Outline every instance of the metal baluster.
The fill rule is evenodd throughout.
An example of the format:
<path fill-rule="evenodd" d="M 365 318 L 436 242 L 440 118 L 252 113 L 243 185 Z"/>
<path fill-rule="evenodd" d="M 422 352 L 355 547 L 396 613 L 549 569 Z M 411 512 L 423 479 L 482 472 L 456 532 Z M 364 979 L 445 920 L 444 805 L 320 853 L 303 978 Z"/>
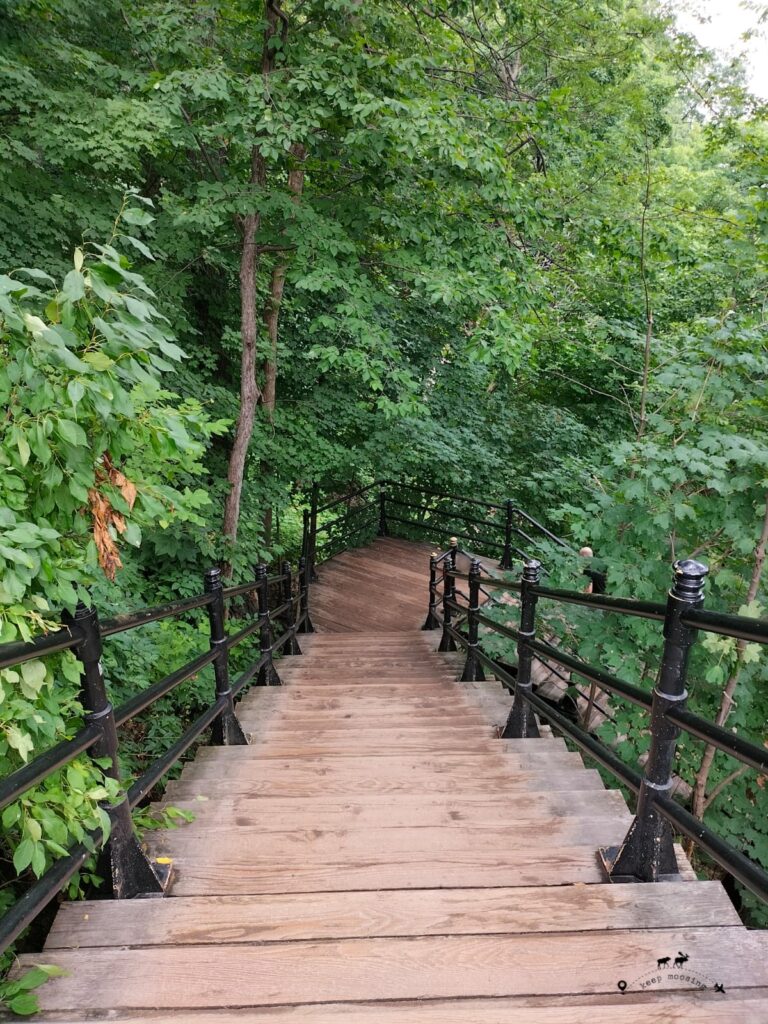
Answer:
<path fill-rule="evenodd" d="M 535 635 L 535 619 L 537 596 L 530 590 L 540 582 L 541 564 L 537 559 L 529 559 L 525 563 L 522 575 L 521 588 L 520 639 L 517 646 L 518 664 L 513 704 L 501 738 L 534 738 L 540 736 L 534 713 L 526 696 L 532 692 L 532 668 L 533 652 L 526 642 L 526 638 L 534 639 Z"/>
<path fill-rule="evenodd" d="M 216 699 L 225 698 L 225 707 L 212 725 L 211 739 L 214 745 L 242 745 L 248 743 L 236 715 L 229 679 L 227 638 L 224 623 L 224 603 L 221 570 L 217 568 L 212 568 L 206 571 L 204 579 L 204 591 L 214 595 L 214 599 L 208 606 L 211 649 L 219 651 L 213 663 Z"/>
<path fill-rule="evenodd" d="M 507 499 L 505 503 L 505 521 L 504 546 L 502 558 L 498 567 L 509 571 L 512 567 L 511 544 L 513 520 L 515 509 L 512 499 Z"/>
<path fill-rule="evenodd" d="M 97 610 L 78 604 L 75 614 L 70 620 L 83 637 L 75 651 L 82 664 L 81 685 L 81 698 L 87 724 L 97 723 L 102 735 L 92 749 L 94 759 L 110 759 L 111 767 L 105 769 L 105 774 L 119 783 L 121 782 L 118 754 L 118 740 L 113 708 L 107 695 L 101 660 L 102 647 Z M 113 895 L 118 898 L 131 898 L 141 895 L 162 894 L 169 875 L 160 865 L 153 865 L 146 857 L 134 832 L 130 807 L 124 791 L 118 804 L 108 808 L 113 823 L 105 852 L 110 864 Z"/>
<path fill-rule="evenodd" d="M 484 672 L 478 654 L 479 643 L 478 638 L 479 623 L 477 618 L 480 606 L 480 595 L 481 565 L 478 559 L 473 559 L 469 571 L 468 641 L 467 655 L 461 681 L 481 681 L 485 679 Z"/>
<path fill-rule="evenodd" d="M 614 881 L 657 881 L 665 876 L 676 876 L 678 872 L 671 827 L 654 806 L 654 794 L 658 792 L 668 794 L 672 786 L 673 768 L 677 739 L 681 730 L 666 719 L 666 710 L 683 707 L 687 698 L 686 677 L 690 650 L 696 638 L 696 630 L 682 624 L 682 617 L 686 612 L 703 604 L 703 590 L 708 567 L 694 560 L 675 561 L 672 587 L 669 593 L 664 624 L 664 647 L 658 681 L 654 688 L 651 713 L 651 745 L 638 798 L 636 816 L 621 846 L 602 849 L 600 853 L 609 876 Z"/>
<path fill-rule="evenodd" d="M 388 536 L 388 527 L 386 513 L 386 489 L 384 485 L 381 485 L 379 489 L 379 518 L 377 535 L 385 537 Z"/>
<path fill-rule="evenodd" d="M 430 570 L 429 581 L 429 604 L 427 617 L 421 630 L 432 630 L 440 628 L 440 622 L 437 613 L 437 556 L 431 555 L 429 561 Z"/>
<path fill-rule="evenodd" d="M 299 585 L 300 595 L 299 612 L 302 617 L 302 621 L 297 630 L 299 634 L 310 634 L 315 632 L 314 628 L 311 621 L 309 611 L 309 576 L 306 559 L 302 557 L 299 562 Z"/>
<path fill-rule="evenodd" d="M 443 630 L 438 651 L 443 652 L 452 652 L 457 650 L 456 644 L 450 632 L 452 617 L 451 601 L 453 600 L 455 592 L 455 582 L 450 573 L 453 567 L 450 558 L 443 560 L 442 567 L 443 591 Z"/>
<path fill-rule="evenodd" d="M 259 563 L 255 568 L 255 577 L 258 583 L 257 591 L 258 607 L 258 613 L 261 621 L 260 638 L 261 655 L 264 660 L 257 677 L 257 684 L 262 686 L 281 685 L 281 681 L 273 662 L 272 635 L 272 628 L 269 609 L 269 583 L 267 577 L 267 566 L 263 563 Z"/>
<path fill-rule="evenodd" d="M 290 602 L 282 620 L 284 626 L 290 633 L 290 637 L 283 646 L 282 650 L 285 655 L 298 655 L 302 654 L 296 635 L 296 630 L 293 612 L 293 579 L 291 567 L 289 561 L 282 561 L 282 573 L 283 577 L 282 592 L 283 602 Z"/>

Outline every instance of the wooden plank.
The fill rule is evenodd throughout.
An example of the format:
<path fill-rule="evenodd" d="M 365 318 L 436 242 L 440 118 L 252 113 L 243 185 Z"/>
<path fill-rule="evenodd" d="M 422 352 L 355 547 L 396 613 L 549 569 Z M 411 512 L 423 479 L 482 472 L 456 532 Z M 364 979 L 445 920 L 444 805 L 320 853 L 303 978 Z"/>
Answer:
<path fill-rule="evenodd" d="M 358 772 L 341 770 L 351 759 L 344 759 L 338 770 L 317 766 L 311 759 L 296 763 L 275 760 L 260 766 L 254 777 L 228 779 L 220 774 L 200 775 L 191 771 L 197 764 L 185 767 L 180 780 L 169 782 L 167 790 L 170 799 L 190 799 L 202 791 L 213 799 L 221 796 L 260 793 L 275 796 L 301 796 L 389 794 L 416 793 L 447 793 L 455 796 L 496 794 L 501 804 L 508 793 L 525 791 L 544 792 L 551 790 L 603 790 L 602 782 L 597 772 L 584 769 L 575 778 L 572 771 L 539 773 L 522 771 L 514 777 L 497 772 L 480 775 L 476 773 L 462 774 L 455 772 L 420 775 L 402 773 L 395 776 L 377 774 L 373 777 L 361 777 Z"/>
<path fill-rule="evenodd" d="M 403 753 L 395 746 L 387 752 L 381 752 L 373 765 L 367 752 L 349 756 L 308 752 L 305 760 L 320 773 L 353 774 L 360 778 L 368 777 L 400 779 L 446 773 L 460 779 L 462 775 L 482 781 L 486 775 L 506 774 L 512 785 L 529 773 L 538 773 L 544 782 L 550 769 L 568 775 L 568 768 L 579 768 L 569 776 L 575 780 L 589 772 L 584 769 L 579 754 L 559 751 L 504 752 L 495 750 L 488 741 L 488 750 L 452 751 L 434 747 L 423 753 Z M 215 778 L 223 776 L 229 781 L 262 775 L 272 767 L 261 764 L 267 749 L 260 743 L 252 746 L 201 748 L 195 761 L 184 768 L 185 777 Z M 282 765 L 275 765 L 275 769 L 298 767 L 292 758 L 284 758 Z"/>
<path fill-rule="evenodd" d="M 508 824 L 495 822 L 475 823 L 470 828 L 462 821 L 436 826 L 414 826 L 360 829 L 294 828 L 294 822 L 284 821 L 282 831 L 263 832 L 257 825 L 233 827 L 212 850 L 210 829 L 198 829 L 195 823 L 180 826 L 177 830 L 152 835 L 145 840 L 155 851 L 167 852 L 177 858 L 193 856 L 197 859 L 205 857 L 217 864 L 240 864 L 247 867 L 261 860 L 289 865 L 296 859 L 318 862 L 330 859 L 337 861 L 384 860 L 403 854 L 421 855 L 426 862 L 434 853 L 449 854 L 482 849 L 483 853 L 504 858 L 521 850 L 534 854 L 539 848 L 545 853 L 555 845 L 564 846 L 588 845 L 592 848 L 621 843 L 631 821 L 629 816 L 555 818 L 542 815 L 536 819 Z"/>
<path fill-rule="evenodd" d="M 359 937 L 477 934 L 520 934 L 568 931 L 588 932 L 614 929 L 729 926 L 740 927 L 738 915 L 719 882 L 704 882 L 694 885 L 682 882 L 659 885 L 604 885 L 557 887 L 323 893 L 270 896 L 204 897 L 143 901 L 92 901 L 63 903 L 47 941 L 45 950 L 113 945 L 117 936 L 125 946 L 294 941 Z"/>
<path fill-rule="evenodd" d="M 344 829 L 378 827 L 437 826 L 463 821 L 470 829 L 475 823 L 490 822 L 512 824 L 537 820 L 543 814 L 565 819 L 576 816 L 601 817 L 619 816 L 623 821 L 629 813 L 621 793 L 615 790 L 568 791 L 507 794 L 503 800 L 485 795 L 462 795 L 458 798 L 448 795 L 401 794 L 395 802 L 387 795 L 370 795 L 352 799 L 327 795 L 309 798 L 256 795 L 220 796 L 214 799 L 202 794 L 187 800 L 173 799 L 170 795 L 155 807 L 171 805 L 195 812 L 197 822 L 213 818 L 231 822 L 233 826 L 257 826 L 264 831 L 285 831 L 287 821 L 292 827 Z"/>
<path fill-rule="evenodd" d="M 266 731 L 249 746 L 248 754 L 236 760 L 249 763 L 267 758 L 362 758 L 371 758 L 396 757 L 471 756 L 484 755 L 495 760 L 503 752 L 496 749 L 493 739 L 480 737 L 472 732 L 463 737 L 434 731 L 424 735 L 415 730 L 394 729 L 385 731 L 329 732 L 326 736 L 322 732 L 300 733 Z M 550 767 L 581 769 L 583 765 L 580 754 L 558 751 L 550 753 L 510 754 L 508 760 L 514 760 L 516 766 L 541 770 Z"/>
<path fill-rule="evenodd" d="M 620 1000 L 598 996 L 569 996 L 566 1003 L 559 997 L 534 997 L 415 1001 L 309 1004 L 251 1009 L 221 1010 L 108 1011 L 104 1016 L 44 1014 L 33 1019 L 41 1024 L 91 1024 L 95 1020 L 108 1020 L 114 1024 L 512 1024 L 628 1024 L 765 1024 L 768 989 L 728 989 L 727 998 L 709 992 L 692 992 L 639 995 L 627 994 Z"/>
<path fill-rule="evenodd" d="M 314 858 L 309 851 L 277 863 L 274 856 L 229 856 L 228 847 L 219 848 L 209 839 L 181 846 L 178 832 L 175 839 L 154 847 L 174 861 L 173 896 L 253 894 L 358 890 L 444 888 L 532 885 L 562 886 L 577 883 L 597 883 L 605 880 L 594 846 L 531 847 L 501 852 L 479 849 L 476 842 L 472 848 L 454 851 L 409 851 L 386 853 L 373 852 L 347 857 L 335 855 Z"/>
<path fill-rule="evenodd" d="M 723 983 L 727 989 L 768 985 L 768 935 L 737 928 L 676 929 L 666 930 L 514 935 L 352 939 L 321 942 L 170 946 L 131 949 L 129 956 L 124 948 L 53 951 L 45 958 L 69 972 L 37 990 L 43 1010 L 77 1009 L 235 1007 L 304 1003 L 493 996 L 556 995 L 574 992 L 611 996 L 620 1003 L 616 981 L 627 978 L 630 985 L 655 972 L 657 958 L 684 950 L 690 958 L 684 971 L 662 970 L 658 991 L 690 989 L 692 975 Z M 21 957 L 20 970 L 28 968 L 33 958 Z"/>

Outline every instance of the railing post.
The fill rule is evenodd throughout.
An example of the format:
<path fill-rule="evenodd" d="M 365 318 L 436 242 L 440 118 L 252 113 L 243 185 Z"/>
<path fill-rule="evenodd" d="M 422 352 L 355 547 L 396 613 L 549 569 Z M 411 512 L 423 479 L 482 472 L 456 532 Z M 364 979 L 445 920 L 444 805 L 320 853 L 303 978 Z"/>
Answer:
<path fill-rule="evenodd" d="M 437 557 L 433 554 L 429 560 L 429 598 L 428 613 L 424 624 L 421 630 L 432 630 L 440 628 L 440 622 L 437 613 Z"/>
<path fill-rule="evenodd" d="M 502 557 L 498 567 L 509 571 L 512 567 L 511 546 L 513 520 L 515 509 L 513 499 L 507 499 L 505 503 L 505 516 L 504 547 Z"/>
<path fill-rule="evenodd" d="M 462 675 L 460 681 L 481 681 L 486 678 L 478 655 L 478 632 L 479 628 L 478 617 L 480 605 L 480 593 L 481 565 L 478 560 L 473 559 L 469 571 L 468 641 L 467 655 Z"/>
<path fill-rule="evenodd" d="M 696 638 L 696 630 L 683 624 L 682 617 L 689 610 L 703 605 L 703 590 L 708 568 L 694 559 L 674 562 L 673 585 L 669 593 L 664 624 L 664 646 L 658 680 L 653 692 L 651 715 L 651 745 L 638 798 L 636 816 L 621 846 L 601 849 L 600 853 L 611 880 L 656 882 L 665 876 L 676 876 L 678 872 L 671 827 L 654 806 L 654 794 L 669 792 L 672 786 L 674 756 L 680 729 L 665 718 L 669 708 L 682 708 L 687 698 L 686 677 L 690 650 Z"/>
<path fill-rule="evenodd" d="M 273 662 L 272 639 L 272 629 L 269 608 L 269 584 L 267 576 L 267 566 L 263 563 L 259 563 L 255 568 L 255 577 L 258 583 L 257 591 L 258 611 L 261 623 L 260 634 L 260 647 L 263 663 L 258 673 L 257 684 L 262 686 L 281 685 L 281 681 Z"/>
<path fill-rule="evenodd" d="M 383 483 L 379 489 L 379 518 L 377 535 L 384 537 L 388 536 L 388 527 L 386 513 L 386 487 Z"/>
<path fill-rule="evenodd" d="M 455 594 L 455 580 L 449 574 L 453 568 L 450 558 L 445 558 L 442 564 L 443 596 L 443 616 L 442 635 L 438 648 L 439 652 L 453 652 L 457 650 L 457 646 L 450 632 L 450 628 L 452 620 L 452 611 L 450 604 Z"/>
<path fill-rule="evenodd" d="M 513 704 L 501 738 L 535 738 L 540 735 L 533 710 L 527 699 L 532 690 L 532 670 L 533 652 L 526 640 L 535 638 L 535 618 L 537 597 L 531 590 L 540 582 L 541 564 L 537 559 L 529 559 L 525 563 L 522 575 L 521 588 L 520 639 L 517 646 L 518 665 Z"/>
<path fill-rule="evenodd" d="M 302 654 L 296 635 L 295 619 L 293 613 L 293 579 L 291 567 L 289 561 L 283 561 L 282 566 L 283 583 L 282 588 L 283 603 L 290 602 L 282 621 L 285 627 L 290 633 L 289 638 L 283 646 L 282 650 L 284 655 L 298 655 Z"/>
<path fill-rule="evenodd" d="M 309 586 L 308 571 L 306 559 L 302 557 L 299 562 L 299 588 L 300 596 L 299 611 L 302 621 L 298 629 L 298 634 L 310 634 L 315 632 L 310 618 L 309 607 Z"/>
<path fill-rule="evenodd" d="M 236 715 L 229 677 L 227 640 L 224 622 L 224 603 L 221 570 L 217 568 L 212 568 L 206 571 L 204 578 L 204 591 L 214 595 L 212 601 L 208 606 L 211 649 L 218 652 L 213 663 L 215 682 L 215 695 L 217 700 L 224 698 L 224 707 L 212 726 L 211 738 L 214 745 L 242 745 L 248 743 Z"/>
<path fill-rule="evenodd" d="M 318 582 L 318 576 L 316 570 L 317 517 L 319 489 L 318 483 L 314 482 L 312 486 L 311 495 L 311 505 L 309 519 L 309 543 L 307 555 L 310 582 Z"/>
<path fill-rule="evenodd" d="M 92 749 L 94 759 L 108 759 L 112 766 L 105 769 L 105 775 L 121 783 L 118 755 L 118 738 L 113 708 L 108 698 L 102 667 L 102 647 L 98 616 L 95 609 L 79 604 L 71 620 L 83 637 L 77 648 L 77 655 L 82 664 L 81 685 L 81 698 L 87 724 L 97 723 L 102 734 Z M 160 866 L 155 867 L 144 854 L 134 831 L 127 795 L 123 791 L 118 804 L 108 808 L 113 823 L 106 849 L 110 864 L 113 895 L 118 898 L 130 898 L 142 895 L 160 894 L 165 890 Z"/>

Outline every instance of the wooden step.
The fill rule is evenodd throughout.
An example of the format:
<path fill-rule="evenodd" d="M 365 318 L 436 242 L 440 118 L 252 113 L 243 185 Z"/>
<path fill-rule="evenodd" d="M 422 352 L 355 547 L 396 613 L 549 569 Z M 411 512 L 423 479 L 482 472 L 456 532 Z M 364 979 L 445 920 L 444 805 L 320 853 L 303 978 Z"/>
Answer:
<path fill-rule="evenodd" d="M 507 795 L 503 801 L 483 795 L 467 796 L 403 794 L 394 803 L 389 796 L 373 795 L 351 799 L 339 797 L 274 797 L 261 795 L 217 796 L 214 800 L 204 794 L 183 801 L 170 796 L 155 807 L 175 806 L 194 812 L 197 825 L 212 819 L 231 823 L 233 827 L 258 826 L 264 831 L 283 831 L 286 827 L 339 829 L 445 825 L 462 821 L 470 829 L 477 823 L 515 824 L 536 821 L 543 815 L 566 819 L 577 816 L 607 817 L 616 816 L 624 820 L 628 812 L 623 796 L 616 790 L 568 791 L 562 792 L 518 793 Z"/>
<path fill-rule="evenodd" d="M 437 849 L 443 854 L 480 850 L 485 854 L 514 855 L 520 850 L 557 845 L 568 846 L 591 845 L 593 849 L 622 842 L 631 821 L 631 816 L 554 818 L 542 815 L 527 822 L 497 823 L 473 823 L 469 828 L 464 821 L 438 826 L 372 827 L 368 829 L 294 828 L 295 823 L 286 821 L 282 832 L 263 832 L 258 825 L 232 827 L 215 858 L 216 862 L 241 863 L 246 867 L 272 858 L 286 866 L 297 859 L 319 864 L 329 859 L 338 861 L 385 860 L 396 854 L 422 854 L 426 860 Z M 211 830 L 191 823 L 171 832 L 148 837 L 147 842 L 153 849 L 167 851 L 174 856 L 210 854 Z"/>
<path fill-rule="evenodd" d="M 613 996 L 533 997 L 411 1001 L 308 1004 L 248 1009 L 246 1018 L 242 1010 L 139 1010 L 125 1014 L 94 1017 L 68 1013 L 63 1021 L 59 1015 L 33 1018 L 41 1023 L 90 1024 L 96 1019 L 113 1021 L 117 1024 L 245 1024 L 326 1024 L 511 1024 L 603 1024 L 766 1024 L 765 1007 L 768 1002 L 768 989 L 754 988 L 728 992 L 726 999 L 710 992 L 667 992 L 659 995 L 626 993 L 618 1003 Z"/>
<path fill-rule="evenodd" d="M 681 882 L 658 885 L 600 885 L 553 888 L 437 889 L 404 891 L 321 893 L 271 896 L 193 897 L 146 901 L 88 901 L 62 904 L 45 949 L 111 946 L 118 934 L 122 944 L 131 946 L 266 942 L 337 939 L 357 937 L 480 934 L 525 934 L 547 932 L 588 932 L 609 929 L 739 926 L 739 918 L 719 882 L 693 884 Z"/>
<path fill-rule="evenodd" d="M 559 995 L 573 991 L 612 997 L 620 1004 L 617 983 L 621 978 L 636 986 L 644 976 L 655 976 L 657 959 L 683 951 L 690 957 L 684 971 L 662 971 L 657 991 L 691 989 L 690 976 L 705 978 L 710 985 L 720 981 L 728 991 L 744 986 L 768 986 L 768 936 L 738 927 L 715 927 L 553 934 L 441 936 L 348 939 L 313 942 L 165 946 L 160 957 L 156 948 L 123 948 L 51 951 L 47 959 L 68 972 L 37 990 L 43 1010 L 112 1010 L 124 1008 L 155 1008 L 234 1007 L 380 1000 Z M 21 957 L 22 968 L 31 964 L 30 957 Z"/>
<path fill-rule="evenodd" d="M 346 757 L 359 759 L 363 757 L 431 758 L 445 755 L 466 756 L 485 755 L 494 759 L 499 755 L 504 756 L 503 743 L 485 733 L 478 733 L 472 730 L 402 729 L 398 727 L 390 729 L 322 730 L 295 730 L 268 728 L 256 739 L 238 759 L 238 763 L 266 758 Z M 573 767 L 575 771 L 584 767 L 580 755 L 563 751 L 543 752 L 539 751 L 525 754 L 509 754 L 502 764 L 540 770 L 549 766 L 561 768 Z"/>
<path fill-rule="evenodd" d="M 512 777 L 509 773 L 493 772 L 480 776 L 475 772 L 452 772 L 415 775 L 406 771 L 379 773 L 374 777 L 363 777 L 350 766 L 354 758 L 340 759 L 334 767 L 317 765 L 316 759 L 307 759 L 295 764 L 277 759 L 260 765 L 256 777 L 229 779 L 218 773 L 190 775 L 185 768 L 181 780 L 168 782 L 169 799 L 190 799 L 202 792 L 213 799 L 223 795 L 258 794 L 277 796 L 299 796 L 346 795 L 351 798 L 369 794 L 440 793 L 467 796 L 495 794 L 501 802 L 507 793 L 587 790 L 603 790 L 602 782 L 597 772 L 582 769 L 575 778 L 572 770 L 541 772 L 521 772 Z"/>

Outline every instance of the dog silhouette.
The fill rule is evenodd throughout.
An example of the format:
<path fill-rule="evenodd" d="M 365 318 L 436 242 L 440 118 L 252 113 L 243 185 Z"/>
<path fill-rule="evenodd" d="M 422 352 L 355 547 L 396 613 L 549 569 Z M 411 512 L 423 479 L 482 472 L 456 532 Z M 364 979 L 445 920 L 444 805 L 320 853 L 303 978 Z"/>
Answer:
<path fill-rule="evenodd" d="M 657 967 L 660 968 L 668 966 L 672 957 L 666 956 L 668 957 L 662 958 L 657 960 Z"/>
<path fill-rule="evenodd" d="M 684 965 L 689 959 L 688 955 L 683 953 L 679 952 L 677 957 L 675 957 L 674 962 L 674 967 L 680 967 Z"/>

